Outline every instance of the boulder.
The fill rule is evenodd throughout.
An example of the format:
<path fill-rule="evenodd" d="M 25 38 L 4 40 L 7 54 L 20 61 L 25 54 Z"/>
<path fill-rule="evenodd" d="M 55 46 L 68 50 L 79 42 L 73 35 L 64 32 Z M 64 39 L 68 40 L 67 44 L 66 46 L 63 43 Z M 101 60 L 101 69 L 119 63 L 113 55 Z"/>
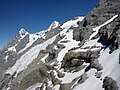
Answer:
<path fill-rule="evenodd" d="M 98 70 L 96 71 L 101 71 L 103 68 L 99 62 L 98 60 L 91 60 L 90 65 L 91 63 L 91 68 L 94 68 Z"/>
<path fill-rule="evenodd" d="M 77 64 L 79 60 L 80 59 L 73 59 L 72 58 L 71 63 L 73 66 Z"/>
<path fill-rule="evenodd" d="M 64 68 L 76 67 L 81 66 L 84 62 L 87 63 L 91 63 L 91 60 L 97 59 L 99 56 L 99 54 L 100 50 L 94 51 L 89 51 L 91 50 L 84 52 L 75 52 L 69 51 L 71 52 L 66 53 L 63 59 L 61 67 Z M 101 69 L 101 67 L 97 68 L 99 67 L 96 68 Z M 94 62 L 93 63 L 94 65 Z M 95 65 L 94 66 L 95 68 Z"/>
<path fill-rule="evenodd" d="M 118 90 L 118 87 L 116 81 L 114 80 L 110 77 L 105 77 L 103 81 L 103 83 L 102 87 L 106 90 Z"/>
<path fill-rule="evenodd" d="M 58 77 L 61 78 L 65 76 L 65 73 L 59 72 L 58 70 Z"/>
<path fill-rule="evenodd" d="M 53 85 L 56 85 L 61 83 L 61 81 L 55 77 L 54 72 L 52 70 L 50 73 L 51 80 Z"/>

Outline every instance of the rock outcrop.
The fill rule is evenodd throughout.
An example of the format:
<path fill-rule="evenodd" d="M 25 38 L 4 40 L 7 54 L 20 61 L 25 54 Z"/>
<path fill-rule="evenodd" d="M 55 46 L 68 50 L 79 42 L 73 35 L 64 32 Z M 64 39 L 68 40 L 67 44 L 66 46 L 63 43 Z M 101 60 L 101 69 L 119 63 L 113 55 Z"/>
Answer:
<path fill-rule="evenodd" d="M 118 87 L 116 81 L 114 80 L 110 77 L 105 77 L 105 79 L 103 81 L 103 88 L 106 90 L 118 90 Z"/>

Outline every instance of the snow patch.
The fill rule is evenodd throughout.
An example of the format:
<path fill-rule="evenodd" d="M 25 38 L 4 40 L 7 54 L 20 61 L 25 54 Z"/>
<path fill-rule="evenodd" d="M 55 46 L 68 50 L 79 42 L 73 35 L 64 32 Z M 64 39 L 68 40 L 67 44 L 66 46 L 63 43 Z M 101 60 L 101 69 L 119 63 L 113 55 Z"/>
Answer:
<path fill-rule="evenodd" d="M 48 54 L 44 56 L 41 60 L 44 64 L 45 63 L 45 59 L 50 55 Z"/>
<path fill-rule="evenodd" d="M 11 46 L 13 47 L 8 48 L 8 51 L 12 51 L 16 52 L 16 50 L 15 46 Z"/>
<path fill-rule="evenodd" d="M 79 26 L 77 24 L 78 21 L 81 21 L 85 18 L 83 17 L 78 17 L 78 19 L 74 20 L 70 20 L 64 23 L 61 27 L 62 29 L 66 29 L 64 28 L 68 29 L 72 26 L 75 27 Z"/>
<path fill-rule="evenodd" d="M 41 87 L 42 85 L 42 83 L 38 83 L 34 84 L 33 86 L 31 86 L 27 89 L 25 90 L 36 90 L 37 87 Z"/>
<path fill-rule="evenodd" d="M 58 42 L 60 44 L 62 44 L 66 47 L 60 51 L 57 58 L 58 61 L 62 61 L 63 59 L 63 58 L 68 51 L 69 50 L 73 48 L 74 47 L 78 47 L 79 41 L 73 40 L 73 30 L 69 30 L 68 34 L 67 32 L 66 35 L 63 39 Z M 60 42 L 65 40 L 69 40 L 71 42 L 63 43 Z"/>

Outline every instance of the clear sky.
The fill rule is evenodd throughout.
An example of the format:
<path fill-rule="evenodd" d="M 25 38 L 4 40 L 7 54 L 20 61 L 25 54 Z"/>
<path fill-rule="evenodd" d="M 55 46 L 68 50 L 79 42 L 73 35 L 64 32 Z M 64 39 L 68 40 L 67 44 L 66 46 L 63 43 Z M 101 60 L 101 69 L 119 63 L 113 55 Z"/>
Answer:
<path fill-rule="evenodd" d="M 1 48 L 9 42 L 22 27 L 26 29 L 29 33 L 33 33 L 44 29 L 47 29 L 50 24 L 55 20 L 60 22 L 61 24 L 66 21 L 76 16 L 84 16 L 88 14 L 94 7 L 99 1 L 100 0 L 0 0 L 0 48 Z"/>

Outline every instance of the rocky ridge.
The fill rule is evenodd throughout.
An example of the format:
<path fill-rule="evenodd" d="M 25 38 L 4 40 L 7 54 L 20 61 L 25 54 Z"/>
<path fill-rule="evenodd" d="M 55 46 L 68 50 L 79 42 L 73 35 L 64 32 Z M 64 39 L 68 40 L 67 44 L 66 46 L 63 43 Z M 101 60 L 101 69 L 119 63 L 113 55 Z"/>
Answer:
<path fill-rule="evenodd" d="M 70 20 L 66 22 L 60 26 L 59 24 L 53 25 L 54 23 L 50 26 L 51 29 L 47 31 L 43 31 L 34 34 L 30 34 L 23 29 L 19 32 L 17 38 L 16 36 L 14 40 L 17 42 L 15 43 L 12 42 L 5 47 L 0 55 L 3 55 L 1 62 L 4 66 L 0 65 L 1 67 L 0 72 L 1 70 L 0 79 L 0 89 L 3 90 L 81 90 L 79 89 L 86 90 L 119 90 L 120 84 L 120 75 L 119 71 L 120 67 L 119 63 L 120 53 L 119 47 L 120 39 L 120 24 L 119 19 L 120 19 L 119 15 L 120 11 L 119 0 L 101 0 L 99 4 L 87 15 L 84 19 L 79 17 Z M 2 61 L 6 54 L 5 50 L 6 52 L 12 46 L 12 55 L 13 51 L 17 56 L 10 55 L 16 57 L 14 62 L 10 65 L 11 64 L 5 65 Z M 7 59 L 7 62 L 12 62 L 12 59 Z M 21 44 L 20 50 L 16 48 Z M 59 27 L 51 28 L 52 25 Z M 21 45 L 24 41 L 26 44 Z M 32 35 L 32 41 L 30 38 Z M 37 35 L 38 37 L 33 37 Z M 18 46 L 15 46 L 17 43 Z"/>

